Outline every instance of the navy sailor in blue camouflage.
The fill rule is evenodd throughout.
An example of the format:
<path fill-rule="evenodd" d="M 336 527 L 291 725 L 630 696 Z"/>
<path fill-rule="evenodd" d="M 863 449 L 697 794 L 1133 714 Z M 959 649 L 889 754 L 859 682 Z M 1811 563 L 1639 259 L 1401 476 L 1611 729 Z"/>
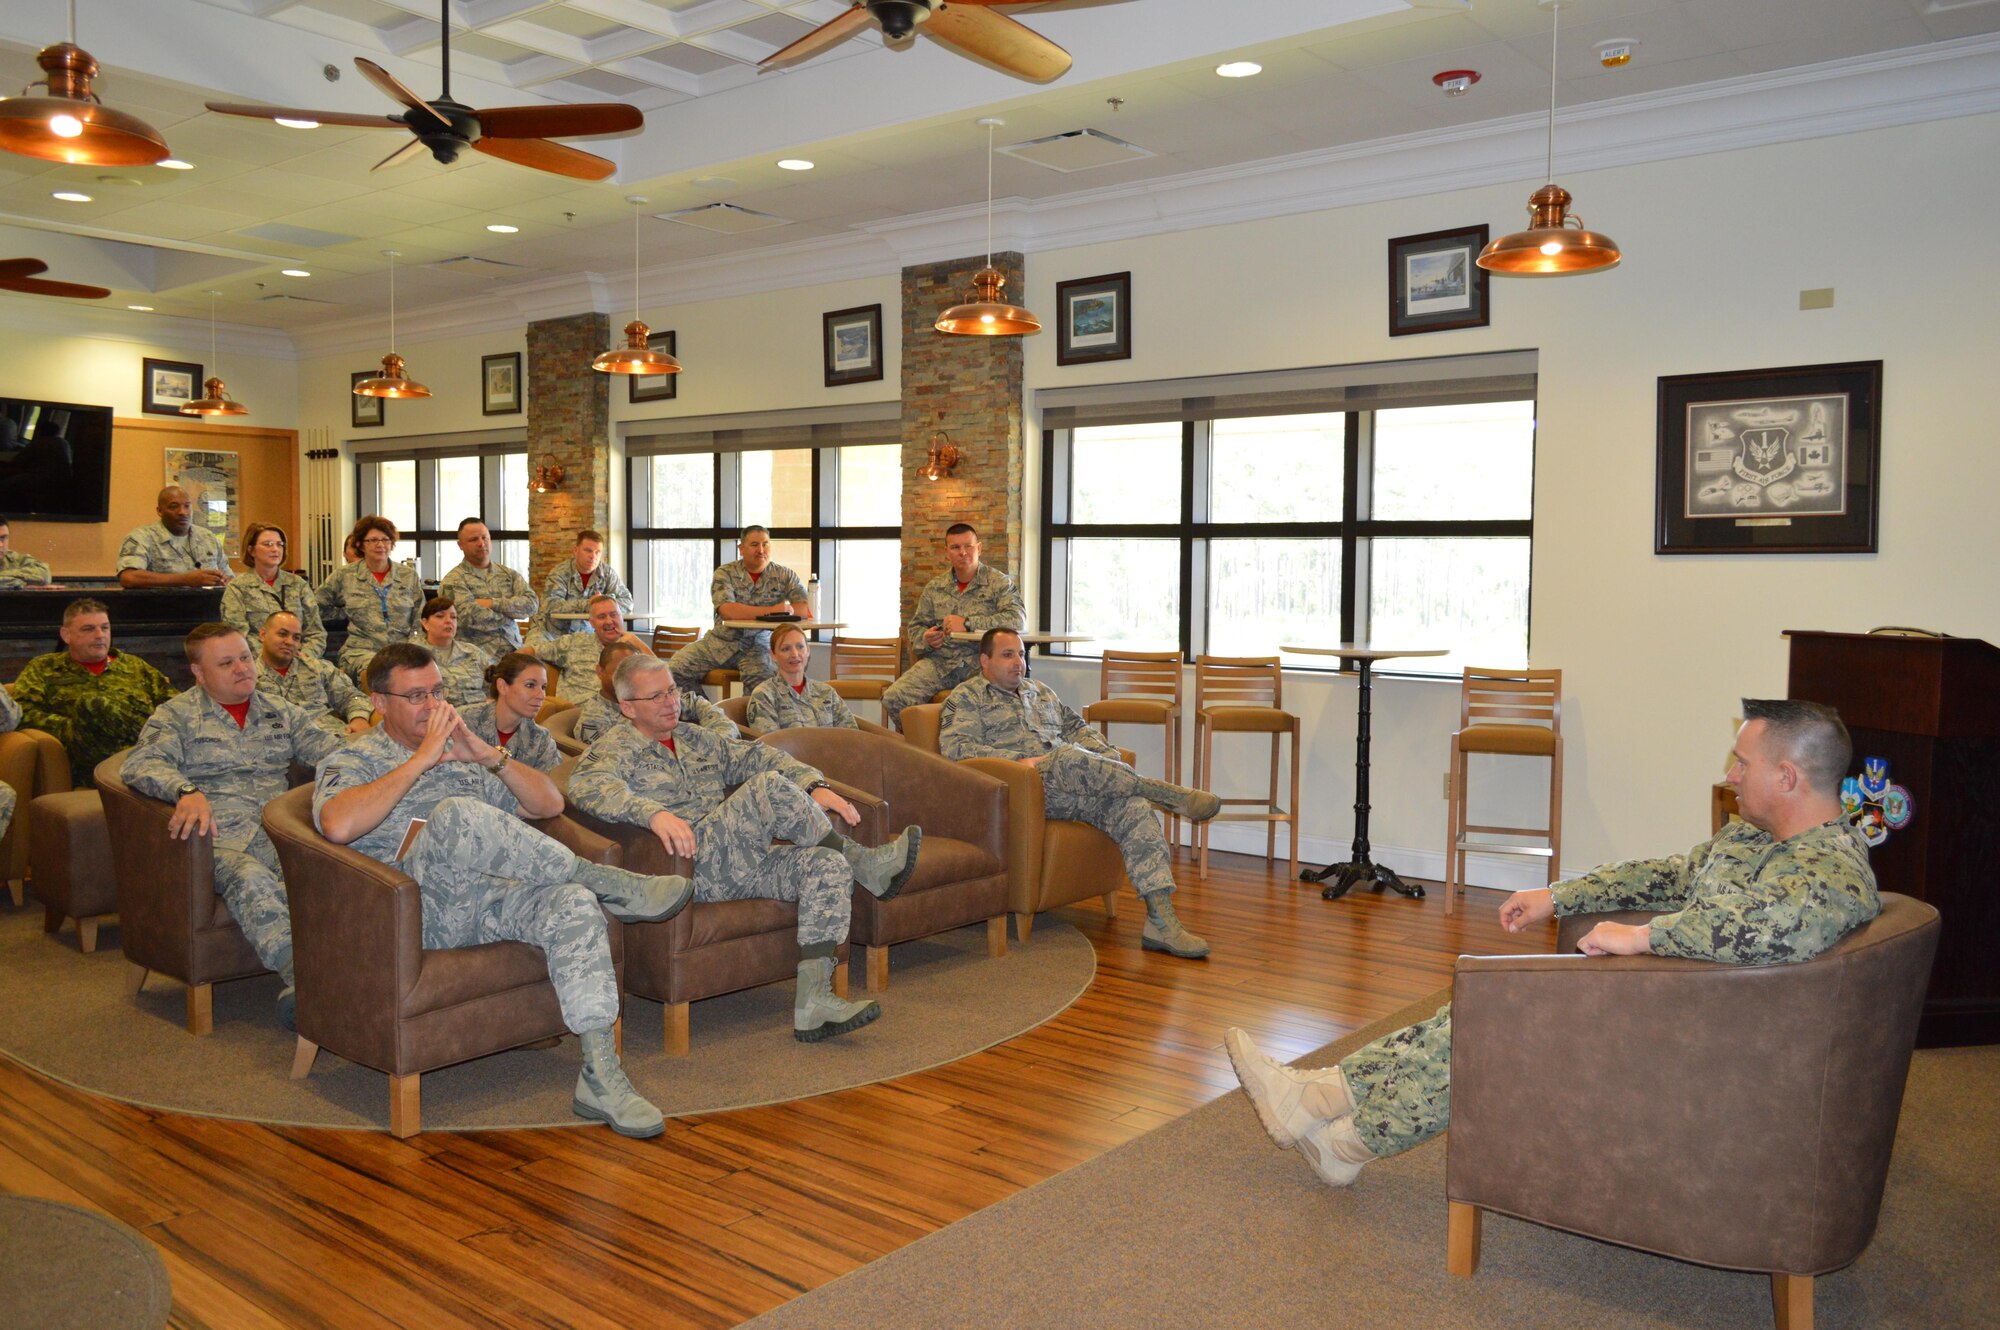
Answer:
<path fill-rule="evenodd" d="M 908 622 L 907 639 L 914 664 L 888 688 L 881 699 L 887 725 L 898 729 L 898 717 L 905 706 L 928 703 L 935 695 L 977 675 L 980 669 L 977 644 L 955 640 L 952 634 L 1006 628 L 1019 632 L 1026 626 L 1025 605 L 1011 576 L 982 563 L 980 539 L 974 528 L 962 521 L 947 528 L 946 549 L 950 567 L 927 583 Z"/>
<path fill-rule="evenodd" d="M 660 1135 L 664 1118 L 631 1087 L 616 1052 L 614 1029 L 621 1007 L 602 906 L 623 921 L 648 922 L 671 918 L 692 896 L 685 878 L 644 877 L 588 862 L 520 819 L 556 817 L 564 799 L 548 776 L 480 738 L 445 699 L 441 676 L 426 648 L 404 642 L 382 649 L 365 667 L 371 699 L 384 718 L 376 729 L 353 740 L 320 765 L 313 801 L 314 822 L 326 839 L 402 869 L 420 888 L 423 946 L 434 950 L 509 940 L 525 942 L 543 950 L 565 1023 L 582 1038 L 583 1062 L 572 1110 L 628 1136 Z"/>
<path fill-rule="evenodd" d="M 771 541 L 767 528 L 755 525 L 746 527 L 738 544 L 739 560 L 718 567 L 711 580 L 711 598 L 715 608 L 714 626 L 698 640 L 676 652 L 668 663 L 683 691 L 698 690 L 711 669 L 737 669 L 746 693 L 777 673 L 769 655 L 769 629 L 734 629 L 722 627 L 725 621 L 750 621 L 770 612 L 788 612 L 804 617 L 810 613 L 806 590 L 795 572 L 770 561 Z"/>
<path fill-rule="evenodd" d="M 1844 815 L 1837 793 L 1852 756 L 1848 732 L 1832 708 L 1804 701 L 1746 699 L 1728 776 L 1743 818 L 1684 855 L 1616 863 L 1549 888 L 1514 893 L 1499 909 L 1500 923 L 1513 933 L 1558 916 L 1629 910 L 1666 911 L 1645 924 L 1598 923 L 1578 944 L 1589 955 L 1659 955 L 1745 965 L 1798 963 L 1817 956 L 1881 911 L 1865 843 Z M 1449 1125 L 1451 1018 L 1448 1004 L 1430 1019 L 1378 1039 L 1329 1068 L 1307 1072 L 1285 1067 L 1259 1053 L 1244 1030 L 1230 1030 L 1224 1041 L 1239 1078 L 1274 1142 L 1299 1151 L 1323 1180 L 1336 1187 L 1349 1184 L 1366 1162 L 1413 1147 Z"/>

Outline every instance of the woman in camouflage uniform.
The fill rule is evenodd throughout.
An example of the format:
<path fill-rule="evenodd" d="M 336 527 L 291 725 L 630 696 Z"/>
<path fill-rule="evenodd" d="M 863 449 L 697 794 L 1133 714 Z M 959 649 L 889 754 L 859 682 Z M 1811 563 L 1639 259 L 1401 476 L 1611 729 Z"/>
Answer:
<path fill-rule="evenodd" d="M 563 759 L 553 736 L 536 721 L 547 694 L 547 667 L 534 654 L 511 651 L 484 672 L 485 686 L 489 699 L 461 710 L 463 722 L 485 742 L 507 750 L 513 758 L 543 772 L 551 771 Z"/>
<path fill-rule="evenodd" d="M 353 534 L 359 542 L 363 558 L 358 562 L 346 564 L 319 587 L 316 598 L 321 611 L 341 611 L 348 623 L 348 635 L 337 664 L 360 684 L 362 671 L 374 654 L 388 645 L 409 641 L 420 631 L 419 612 L 426 599 L 416 568 L 393 562 L 391 555 L 400 535 L 394 523 L 376 514 L 360 518 Z"/>
<path fill-rule="evenodd" d="M 447 597 L 439 596 L 426 601 L 422 612 L 421 631 L 410 640 L 429 648 L 441 672 L 449 703 L 461 709 L 476 705 L 487 698 L 486 672 L 494 659 L 481 648 L 459 639 L 456 603 Z"/>
<path fill-rule="evenodd" d="M 772 632 L 770 650 L 779 675 L 760 684 L 750 694 L 746 715 L 746 725 L 759 735 L 780 729 L 814 727 L 858 729 L 858 724 L 840 696 L 829 683 L 806 678 L 811 646 L 805 634 L 796 624 L 786 624 Z"/>
<path fill-rule="evenodd" d="M 297 616 L 304 636 L 298 654 L 318 659 L 324 658 L 327 636 L 312 587 L 300 576 L 282 568 L 288 545 L 287 535 L 280 526 L 253 522 L 244 533 L 241 560 L 248 571 L 235 577 L 224 589 L 221 605 L 221 617 L 253 643 L 259 640 L 265 620 L 273 613 L 283 610 Z"/>

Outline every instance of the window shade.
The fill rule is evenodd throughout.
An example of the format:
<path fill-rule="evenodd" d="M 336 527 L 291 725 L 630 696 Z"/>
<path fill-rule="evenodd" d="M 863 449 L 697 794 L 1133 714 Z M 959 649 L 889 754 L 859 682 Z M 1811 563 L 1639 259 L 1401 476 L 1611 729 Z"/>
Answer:
<path fill-rule="evenodd" d="M 627 423 L 627 455 L 636 456 L 691 452 L 734 452 L 810 448 L 827 448 L 900 442 L 902 407 L 897 401 L 854 404 L 849 407 L 744 413 Z"/>

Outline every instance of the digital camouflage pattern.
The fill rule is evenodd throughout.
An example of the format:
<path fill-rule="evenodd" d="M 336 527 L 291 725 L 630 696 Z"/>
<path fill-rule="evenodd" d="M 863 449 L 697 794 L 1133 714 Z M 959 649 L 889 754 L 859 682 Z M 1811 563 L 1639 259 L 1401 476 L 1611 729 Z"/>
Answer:
<path fill-rule="evenodd" d="M 593 631 L 539 642 L 534 646 L 537 657 L 560 672 L 553 689 L 555 695 L 580 707 L 600 694 L 600 683 L 595 671 L 603 646 Z"/>
<path fill-rule="evenodd" d="M 746 712 L 746 724 L 759 734 L 790 728 L 815 727 L 858 729 L 858 724 L 841 696 L 826 681 L 806 680 L 801 693 L 779 677 L 774 677 L 757 686 L 750 694 Z"/>
<path fill-rule="evenodd" d="M 552 734 L 531 718 L 523 718 L 508 741 L 504 745 L 513 758 L 545 773 L 553 770 L 562 760 L 562 755 Z M 497 703 L 489 700 L 461 709 L 461 716 L 468 728 L 490 745 L 503 746 L 497 727 Z"/>
<path fill-rule="evenodd" d="M 768 563 L 755 580 L 738 559 L 717 568 L 711 579 L 711 603 L 716 607 L 715 626 L 695 642 L 675 653 L 668 665 L 685 691 L 697 691 L 710 669 L 734 669 L 740 673 L 744 690 L 749 691 L 777 673 L 769 654 L 770 630 L 729 629 L 720 626 L 724 622 L 720 607 L 731 602 L 777 610 L 808 600 L 805 587 L 793 571 L 777 563 Z"/>
<path fill-rule="evenodd" d="M 455 639 L 449 648 L 431 646 L 421 629 L 409 640 L 430 651 L 440 669 L 442 685 L 446 688 L 448 703 L 462 710 L 475 705 L 487 698 L 485 672 L 497 659 L 461 637 Z"/>
<path fill-rule="evenodd" d="M 314 766 L 344 742 L 317 725 L 315 713 L 262 692 L 252 693 L 243 726 L 197 686 L 161 705 L 146 722 L 123 765 L 123 779 L 133 790 L 172 805 L 178 802 L 182 784 L 196 785 L 211 805 L 215 887 L 262 962 L 291 982 L 291 941 L 289 907 L 276 852 L 260 823 L 264 805 L 287 790 L 292 764 Z"/>
<path fill-rule="evenodd" d="M 299 656 L 286 672 L 281 674 L 260 656 L 257 669 L 257 689 L 314 713 L 319 727 L 344 737 L 350 721 L 370 718 L 373 709 L 368 697 L 341 671 L 324 660 Z"/>
<path fill-rule="evenodd" d="M 534 619 L 541 601 L 519 572 L 493 561 L 483 570 L 462 562 L 441 578 L 439 594 L 454 601 L 458 614 L 460 640 L 476 645 L 496 659 L 522 647 L 522 637 L 518 621 Z M 482 598 L 495 602 L 490 609 L 475 603 Z"/>
<path fill-rule="evenodd" d="M 12 686 L 14 700 L 20 704 L 23 725 L 45 731 L 57 739 L 68 753 L 75 788 L 94 788 L 95 765 L 113 753 L 132 744 L 155 709 L 175 695 L 173 687 L 159 671 L 141 658 L 113 649 L 102 674 L 94 674 L 75 663 L 66 651 L 46 654 L 30 660 Z"/>
<path fill-rule="evenodd" d="M 363 560 L 348 564 L 335 572 L 319 587 L 315 597 L 323 612 L 344 614 L 348 624 L 348 634 L 337 663 L 355 682 L 366 684 L 359 676 L 369 660 L 384 647 L 420 635 L 420 612 L 426 596 L 416 569 L 393 561 L 383 582 L 378 584 Z"/>
<path fill-rule="evenodd" d="M 608 561 L 601 561 L 587 580 L 579 575 L 573 557 L 565 559 L 545 580 L 540 612 L 535 618 L 533 633 L 540 638 L 553 641 L 566 635 L 590 631 L 588 619 L 558 620 L 553 616 L 563 613 L 587 615 L 590 599 L 600 595 L 613 596 L 623 614 L 629 617 L 634 605 L 632 593 Z"/>
<path fill-rule="evenodd" d="M 1025 607 L 1012 577 L 982 562 L 963 592 L 959 591 L 955 574 L 949 569 L 927 583 L 910 618 L 906 636 L 914 664 L 885 691 L 882 701 L 887 722 L 894 728 L 903 707 L 929 702 L 936 694 L 980 674 L 977 643 L 949 639 L 935 649 L 924 644 L 925 631 L 941 626 L 946 615 L 964 615 L 968 631 L 979 632 L 1005 627 L 1020 632 L 1026 623 Z"/>
<path fill-rule="evenodd" d="M 221 602 L 221 619 L 242 632 L 254 647 L 265 622 L 274 612 L 289 612 L 299 619 L 301 627 L 300 655 L 320 659 L 325 657 L 328 637 L 313 590 L 303 577 L 282 569 L 273 583 L 267 584 L 253 569 L 238 575 L 225 586 Z"/>
<path fill-rule="evenodd" d="M 1046 815 L 1059 819 L 1083 821 L 1103 831 L 1115 841 L 1135 890 L 1143 897 L 1175 890 L 1169 854 L 1158 816 L 1144 792 L 1152 786 L 1122 760 L 1120 752 L 1045 685 L 1024 678 L 1018 693 L 1008 693 L 979 674 L 956 687 L 943 706 L 940 719 L 940 751 L 952 761 L 975 757 L 1022 759 L 1047 755 L 1037 768 L 1043 780 Z"/>
<path fill-rule="evenodd" d="M 48 565 L 40 559 L 23 552 L 11 550 L 0 555 L 0 590 L 11 590 L 29 586 L 48 585 L 53 579 Z"/>
<path fill-rule="evenodd" d="M 1624 910 L 1666 910 L 1652 922 L 1649 945 L 1654 954 L 1743 965 L 1806 962 L 1881 912 L 1876 883 L 1860 833 L 1840 818 L 1780 842 L 1747 822 L 1735 822 L 1685 855 L 1614 863 L 1551 888 L 1557 916 Z M 1340 1062 L 1356 1104 L 1354 1123 L 1365 1144 L 1379 1156 L 1403 1151 L 1443 1131 L 1449 1122 L 1450 1005 L 1430 1019 L 1375 1041 Z"/>
<path fill-rule="evenodd" d="M 773 747 L 720 736 L 699 728 L 675 727 L 673 751 L 625 724 L 593 743 L 579 762 L 570 783 L 569 798 L 580 809 L 606 821 L 645 827 L 659 811 L 669 811 L 691 824 L 697 838 L 692 877 L 696 901 L 771 898 L 798 903 L 798 940 L 808 955 L 830 955 L 849 930 L 853 873 L 840 850 L 820 847 L 832 826 L 804 787 L 820 773 Z"/>
<path fill-rule="evenodd" d="M 696 726 L 730 739 L 742 738 L 741 731 L 722 709 L 697 690 L 683 692 L 680 719 L 682 726 Z M 625 718 L 615 702 L 599 693 L 580 705 L 582 713 L 571 731 L 578 742 L 588 745 L 614 728 L 625 723 Z"/>
<path fill-rule="evenodd" d="M 185 573 L 199 570 L 228 571 L 224 550 L 216 537 L 197 524 L 191 524 L 187 536 L 176 536 L 163 525 L 157 522 L 133 529 L 123 540 L 115 566 L 115 571 L 140 570 L 161 574 Z"/>
<path fill-rule="evenodd" d="M 11 732 L 19 726 L 21 721 L 21 710 L 5 686 L 0 686 L 0 734 Z M 12 786 L 0 781 L 0 838 L 4 838 L 10 825 L 17 802 L 16 793 Z"/>
<path fill-rule="evenodd" d="M 516 817 L 520 803 L 500 779 L 471 762 L 443 762 L 423 773 L 378 826 L 349 844 L 350 848 L 401 868 L 419 884 L 422 904 L 423 943 L 426 948 L 461 947 L 502 940 L 523 941 L 543 949 L 568 1029 L 578 1032 L 611 1026 L 618 1014 L 618 995 L 602 910 L 594 893 L 575 881 L 576 856 Z M 344 746 L 321 764 L 312 802 L 316 827 L 326 802 L 343 791 L 373 782 L 407 761 L 413 754 L 380 727 Z M 398 864 L 394 857 L 412 818 L 429 819 L 407 856 Z"/>

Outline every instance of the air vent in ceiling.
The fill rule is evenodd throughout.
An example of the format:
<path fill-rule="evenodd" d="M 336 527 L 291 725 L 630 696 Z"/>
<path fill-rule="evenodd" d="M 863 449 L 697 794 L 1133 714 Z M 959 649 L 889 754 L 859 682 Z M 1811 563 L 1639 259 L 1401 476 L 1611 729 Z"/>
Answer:
<path fill-rule="evenodd" d="M 487 259 L 479 256 L 463 255 L 425 265 L 433 269 L 472 273 L 496 278 L 506 272 L 525 270 L 528 265 Z"/>
<path fill-rule="evenodd" d="M 331 306 L 337 302 L 314 298 L 285 294 L 269 294 L 257 298 L 256 303 L 291 303 L 311 305 Z"/>
<path fill-rule="evenodd" d="M 1056 171 L 1069 172 L 1099 168 L 1154 156 L 1152 152 L 1094 129 L 1087 128 L 1031 140 L 1001 148 L 1001 152 Z"/>
<path fill-rule="evenodd" d="M 717 203 L 698 207 L 685 209 L 654 215 L 660 219 L 677 222 L 724 234 L 741 234 L 790 224 L 790 220 L 725 203 Z"/>
<path fill-rule="evenodd" d="M 357 241 L 361 237 L 331 232 L 277 222 L 239 229 L 236 234 L 284 245 L 311 248 L 324 248 Z"/>

